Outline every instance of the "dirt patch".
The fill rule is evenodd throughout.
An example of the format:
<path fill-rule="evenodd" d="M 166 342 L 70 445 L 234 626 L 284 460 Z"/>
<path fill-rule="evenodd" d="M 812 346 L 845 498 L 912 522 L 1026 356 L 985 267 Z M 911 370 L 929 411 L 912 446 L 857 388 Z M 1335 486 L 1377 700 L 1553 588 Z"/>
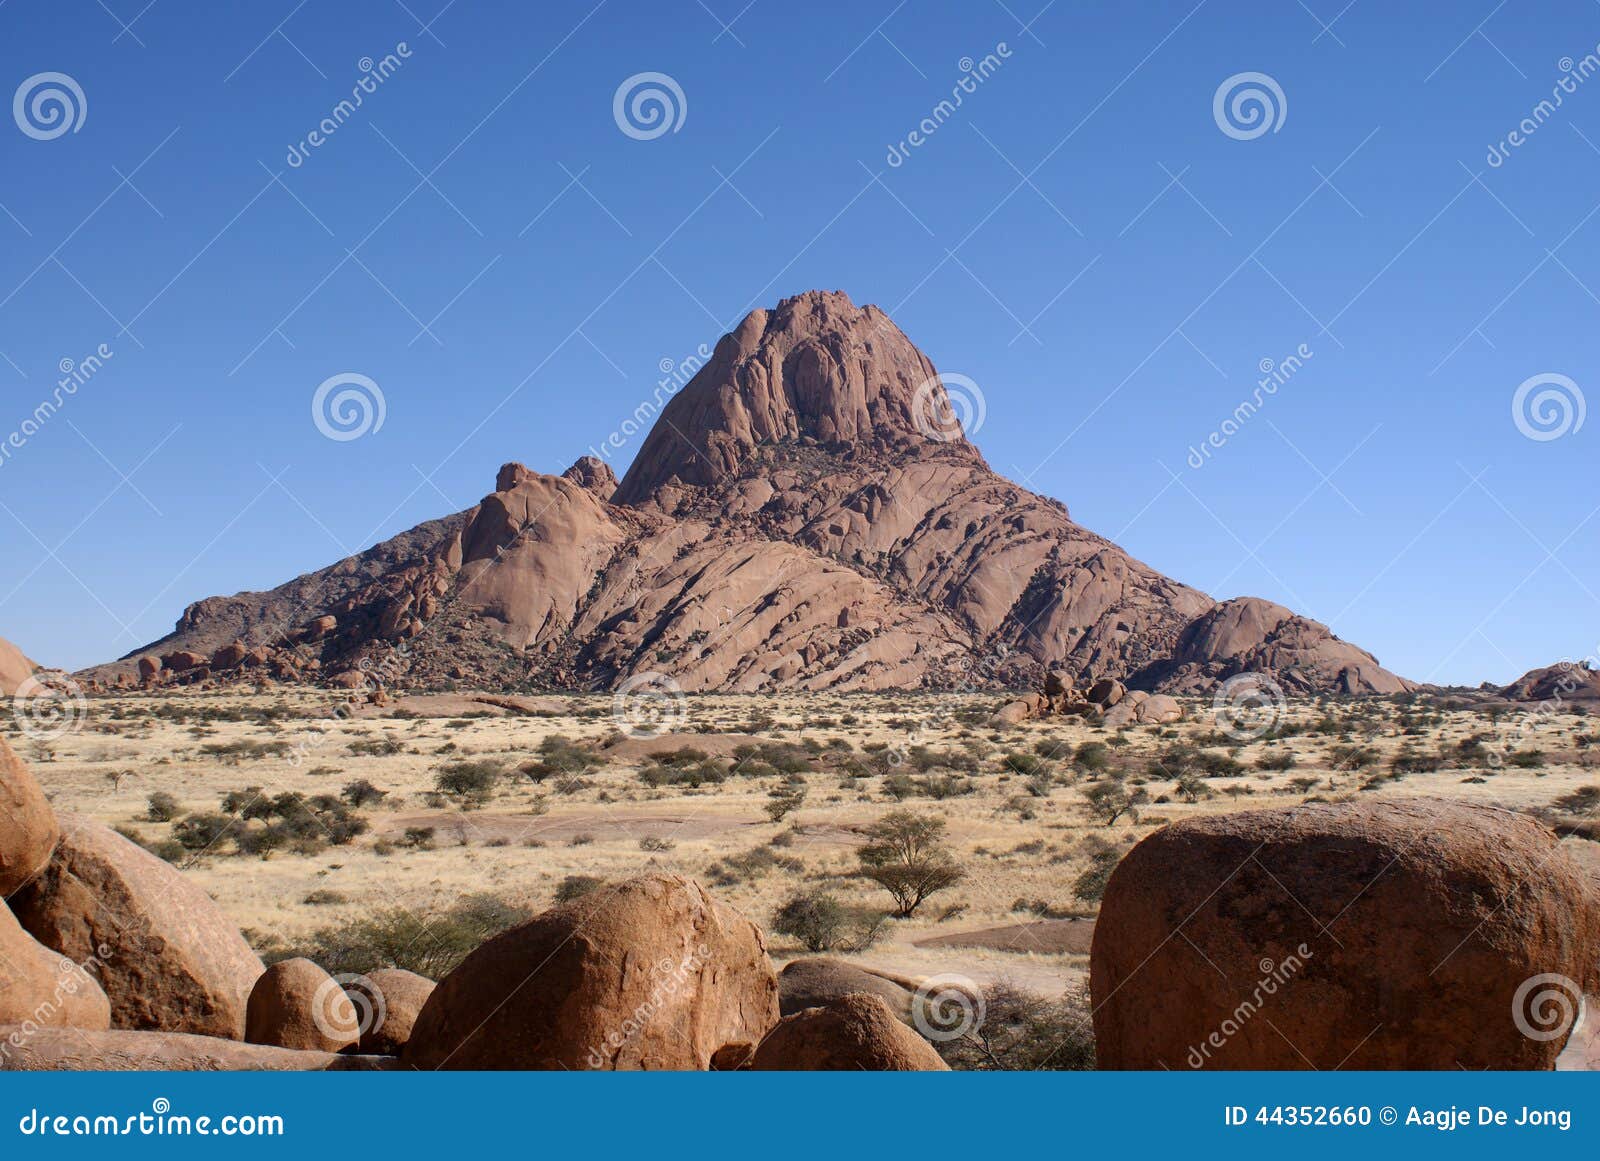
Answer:
<path fill-rule="evenodd" d="M 935 936 L 915 941 L 914 946 L 921 948 L 983 948 L 993 950 L 1039 954 L 1089 954 L 1095 923 L 1087 919 L 1053 919 Z"/>

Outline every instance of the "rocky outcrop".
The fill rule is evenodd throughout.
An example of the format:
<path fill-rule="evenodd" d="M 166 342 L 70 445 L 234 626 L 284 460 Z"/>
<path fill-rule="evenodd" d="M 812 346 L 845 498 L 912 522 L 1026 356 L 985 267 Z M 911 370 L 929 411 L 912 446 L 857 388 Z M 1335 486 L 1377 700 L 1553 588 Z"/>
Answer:
<path fill-rule="evenodd" d="M 366 1071 L 398 1069 L 398 1062 L 390 1058 L 291 1050 L 195 1035 L 141 1031 L 90 1031 L 50 1029 L 31 1033 L 17 1026 L 0 1026 L 0 1071 L 186 1072 L 275 1071 Z"/>
<path fill-rule="evenodd" d="M 778 1019 L 778 988 L 760 931 L 739 913 L 712 900 L 698 884 L 674 874 L 652 874 L 612 886 L 550 911 L 483 944 L 439 984 L 421 1012 L 402 1058 L 420 1069 L 504 1069 L 705 1070 L 719 1051 L 754 1046 Z"/>
<path fill-rule="evenodd" d="M 0 899 L 8 898 L 44 869 L 59 838 L 59 829 L 54 813 L 32 773 L 4 739 L 0 737 Z"/>
<path fill-rule="evenodd" d="M 1399 680 L 1319 626 L 1288 615 L 1237 633 L 1239 656 L 1215 648 L 1221 630 L 1195 628 L 1215 605 L 1206 595 L 1166 577 L 1073 522 L 1065 505 L 1021 488 L 992 471 L 957 419 L 968 400 L 953 399 L 929 359 L 875 306 L 858 307 L 840 292 L 810 292 L 748 315 L 664 407 L 620 485 L 605 462 L 587 455 L 558 477 L 508 463 L 477 507 L 425 525 L 272 591 L 205 600 L 188 607 L 173 634 L 139 652 L 161 657 L 161 670 L 139 677 L 135 655 L 83 676 L 108 682 L 185 683 L 274 680 L 418 687 L 536 685 L 574 689 L 614 688 L 636 678 L 691 691 L 858 690 L 920 687 L 1010 690 L 1035 685 L 1050 664 L 1076 679 L 1126 679 L 1161 663 L 1159 692 L 1191 692 L 1240 667 L 1278 666 L 1293 690 L 1385 690 Z"/>
<path fill-rule="evenodd" d="M 260 960 L 204 891 L 172 866 L 100 824 L 82 818 L 62 816 L 62 838 L 46 868 L 10 900 L 19 922 L 41 943 L 77 963 L 90 964 L 111 1003 L 113 1028 L 193 1033 L 238 1039 L 244 1035 L 246 1002 L 263 968 Z"/>
<path fill-rule="evenodd" d="M 1546 1069 L 1552 1067 L 1577 1016 L 1580 988 L 1594 992 L 1600 948 L 1600 906 L 1592 883 L 1559 847 L 1555 834 L 1526 816 L 1486 807 L 1423 799 L 1304 806 L 1182 820 L 1144 839 L 1119 863 L 1106 888 L 1091 948 L 1091 979 L 1098 1066 L 1117 1069 Z"/>
<path fill-rule="evenodd" d="M 779 975 L 780 1011 L 783 1016 L 790 1016 L 810 1008 L 822 1007 L 854 994 L 874 995 L 886 1002 L 899 1020 L 909 1024 L 912 1019 L 914 989 L 867 968 L 830 957 L 807 957 L 790 962 Z"/>
<path fill-rule="evenodd" d="M 29 659 L 14 645 L 8 641 L 0 638 L 0 696 L 11 697 L 17 692 L 18 688 L 40 668 L 38 664 Z"/>
<path fill-rule="evenodd" d="M 245 1040 L 250 1043 L 304 1051 L 340 1052 L 356 1044 L 361 1032 L 355 1005 L 338 982 L 312 961 L 300 957 L 278 962 L 267 968 L 256 982 L 247 1001 Z"/>
<path fill-rule="evenodd" d="M 879 995 L 848 994 L 824 1006 L 808 1008 L 782 1019 L 757 1048 L 748 1066 L 755 1071 L 948 1071 L 948 1066 L 928 1042 L 905 1025 Z"/>
<path fill-rule="evenodd" d="M 43 947 L 22 929 L 4 902 L 0 900 L 0 1025 L 20 1025 L 29 1028 L 62 1028 L 104 1030 L 110 1027 L 110 1007 L 104 992 L 84 967 Z"/>
<path fill-rule="evenodd" d="M 1600 700 L 1600 670 L 1591 669 L 1587 663 L 1562 662 L 1552 666 L 1532 670 L 1499 691 L 1499 696 L 1509 701 L 1537 703 L 1556 708 L 1565 704 L 1575 704 L 1590 708 Z"/>
<path fill-rule="evenodd" d="M 359 1052 L 367 1055 L 398 1056 L 411 1038 L 419 1015 L 436 988 L 435 981 L 403 969 L 379 969 L 346 983 L 345 989 L 355 1007 L 360 1031 Z"/>
<path fill-rule="evenodd" d="M 1358 695 L 1402 694 L 1416 686 L 1382 668 L 1372 655 L 1335 637 L 1325 625 L 1294 614 L 1282 606 L 1256 598 L 1237 598 L 1207 610 L 1184 629 L 1170 655 L 1131 676 L 1128 684 L 1147 690 L 1179 695 L 1208 693 L 1220 682 L 1242 673 L 1260 673 L 1274 679 L 1288 695 L 1331 693 Z"/>

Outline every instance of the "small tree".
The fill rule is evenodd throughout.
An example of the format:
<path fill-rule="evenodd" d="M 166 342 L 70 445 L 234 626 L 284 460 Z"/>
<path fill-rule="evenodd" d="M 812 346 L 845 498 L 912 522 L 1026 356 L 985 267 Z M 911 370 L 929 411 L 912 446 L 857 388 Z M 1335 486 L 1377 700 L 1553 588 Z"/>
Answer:
<path fill-rule="evenodd" d="M 848 923 L 845 908 L 831 895 L 825 893 L 792 895 L 773 915 L 772 931 L 797 938 L 809 951 L 820 952 L 836 947 Z"/>
<path fill-rule="evenodd" d="M 456 800 L 463 811 L 481 807 L 488 802 L 503 773 L 502 768 L 496 763 L 489 761 L 462 761 L 448 764 L 438 771 L 435 778 L 436 791 Z"/>
<path fill-rule="evenodd" d="M 353 809 L 377 803 L 387 796 L 388 792 L 377 787 L 367 780 L 363 779 L 346 784 L 341 791 L 341 796 Z"/>
<path fill-rule="evenodd" d="M 867 829 L 868 843 L 857 852 L 865 876 L 889 891 L 896 903 L 895 916 L 903 918 L 912 916 L 917 908 L 932 895 L 947 889 L 964 878 L 964 872 L 956 863 L 944 840 L 945 819 L 898 809 L 888 814 Z"/>
<path fill-rule="evenodd" d="M 1114 825 L 1117 820 L 1125 814 L 1136 821 L 1138 816 L 1137 805 L 1148 801 L 1148 794 L 1141 788 L 1129 791 L 1119 782 L 1100 782 L 1084 788 L 1083 793 L 1093 814 L 1100 818 L 1107 827 Z"/>

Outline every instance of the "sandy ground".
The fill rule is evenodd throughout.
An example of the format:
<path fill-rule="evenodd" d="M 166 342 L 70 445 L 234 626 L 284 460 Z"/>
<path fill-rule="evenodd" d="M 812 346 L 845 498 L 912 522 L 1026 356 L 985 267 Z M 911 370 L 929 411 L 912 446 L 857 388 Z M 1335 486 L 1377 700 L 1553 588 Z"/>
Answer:
<path fill-rule="evenodd" d="M 266 858 L 214 851 L 182 860 L 185 868 L 255 940 L 296 938 L 389 907 L 433 911 L 471 893 L 489 892 L 542 909 L 567 875 L 619 878 L 653 865 L 698 877 L 764 927 L 785 897 L 823 889 L 849 905 L 884 910 L 888 895 L 855 875 L 862 829 L 895 808 L 941 815 L 966 878 L 906 920 L 892 920 L 860 961 L 913 976 L 957 971 L 980 983 L 1003 979 L 1046 992 L 1083 985 L 1094 904 L 1073 896 L 1096 843 L 1125 848 L 1165 821 L 1202 813 L 1352 796 L 1444 796 L 1526 810 L 1542 809 L 1579 787 L 1600 785 L 1593 719 L 1553 715 L 1524 730 L 1520 714 L 1496 720 L 1478 710 L 1442 712 L 1377 703 L 1291 703 L 1283 722 L 1300 732 L 1282 740 L 1238 740 L 1218 735 L 1207 704 L 1193 703 L 1185 723 L 1112 732 L 1071 719 L 995 728 L 984 719 L 1000 698 L 921 695 L 687 698 L 676 738 L 619 741 L 610 697 L 554 695 L 488 704 L 471 695 L 416 697 L 342 717 L 332 696 L 300 690 L 94 697 L 78 730 L 48 743 L 12 735 L 57 807 L 133 831 L 151 845 L 171 836 L 171 824 L 148 821 L 146 801 L 153 792 L 171 793 L 187 812 L 214 812 L 230 790 L 329 795 L 362 778 L 389 793 L 379 805 L 360 808 L 371 830 L 350 844 L 307 854 L 279 851 Z M 805 774 L 806 800 L 776 824 L 764 812 L 783 776 L 739 777 L 697 789 L 648 787 L 638 773 L 650 753 L 690 746 L 729 761 L 737 744 L 807 741 L 836 747 Z M 828 763 L 885 743 L 899 753 L 917 745 L 972 754 L 972 794 L 892 800 L 883 775 L 851 779 Z M 1100 742 L 1151 801 L 1109 826 L 1092 815 L 1083 791 L 1093 783 L 1071 758 L 1087 742 Z M 1180 740 L 1242 763 L 1242 770 L 1202 780 L 1211 796 L 1187 803 L 1150 759 Z M 460 760 L 500 762 L 511 772 L 482 809 L 463 810 L 431 793 L 441 765 Z M 598 764 L 569 784 L 535 783 L 514 772 L 553 734 L 594 747 Z M 1435 754 L 1477 735 L 1486 754 L 1362 790 L 1404 745 Z M 1045 752 L 1051 785 L 1033 787 L 1003 764 L 1004 754 Z M 725 860 L 755 850 L 783 857 L 781 866 L 728 872 Z M 216 751 L 235 743 L 281 744 L 290 753 L 252 757 Z M 1506 751 L 1543 751 L 1543 765 L 1522 769 L 1506 759 Z M 432 849 L 407 849 L 403 836 L 415 827 L 433 830 Z M 782 960 L 804 953 L 791 939 L 772 936 L 773 955 Z M 1293 754 L 1289 770 L 1262 769 L 1263 758 Z M 1349 748 L 1368 748 L 1372 766 L 1354 768 Z M 1573 837 L 1567 843 L 1591 859 L 1597 844 Z M 922 777 L 907 763 L 894 770 Z"/>

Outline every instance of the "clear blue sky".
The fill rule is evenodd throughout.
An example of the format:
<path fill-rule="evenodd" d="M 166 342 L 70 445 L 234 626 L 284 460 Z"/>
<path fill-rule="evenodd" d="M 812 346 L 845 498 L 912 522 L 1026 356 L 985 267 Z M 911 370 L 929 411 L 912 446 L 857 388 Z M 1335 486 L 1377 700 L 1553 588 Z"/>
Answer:
<path fill-rule="evenodd" d="M 0 442 L 53 393 L 60 363 L 108 346 L 113 356 L 0 466 L 0 633 L 42 662 L 81 667 L 163 635 L 190 600 L 272 585 L 482 497 L 507 459 L 557 472 L 614 429 L 652 389 L 660 364 L 711 342 L 749 308 L 818 286 L 883 306 L 941 370 L 971 377 L 988 405 L 977 441 L 997 469 L 1065 501 L 1079 521 L 1213 596 L 1264 595 L 1324 621 L 1410 678 L 1497 682 L 1600 644 L 1598 418 L 1556 440 L 1527 439 L 1512 420 L 1512 395 L 1532 375 L 1566 374 L 1600 406 L 1600 76 L 1584 81 L 1496 167 L 1486 156 L 1600 41 L 1600 6 L 1588 0 L 1513 5 L 1325 0 L 1084 5 L 1036 0 L 779 4 L 769 0 L 525 4 L 499 0 L 274 0 L 226 5 L 170 0 L 8 0 L 0 8 L 0 97 L 44 71 L 70 75 L 88 102 L 79 131 L 37 141 L 0 115 Z M 345 371 L 374 379 L 387 407 L 382 429 L 343 443 L 320 435 L 309 408 L 318 384 Z M 644 71 L 669 74 L 687 98 L 678 130 L 647 141 L 623 133 L 612 115 L 618 85 Z M 1286 98 L 1277 130 L 1240 141 L 1213 120 L 1218 85 L 1245 71 L 1270 75 Z M 1254 389 L 1262 359 L 1280 361 L 1304 343 L 1313 356 L 1198 470 L 1188 456 Z M 287 155 L 399 41 L 411 54 L 300 166 Z M 896 168 L 887 155 L 1002 41 L 1010 55 Z"/>

